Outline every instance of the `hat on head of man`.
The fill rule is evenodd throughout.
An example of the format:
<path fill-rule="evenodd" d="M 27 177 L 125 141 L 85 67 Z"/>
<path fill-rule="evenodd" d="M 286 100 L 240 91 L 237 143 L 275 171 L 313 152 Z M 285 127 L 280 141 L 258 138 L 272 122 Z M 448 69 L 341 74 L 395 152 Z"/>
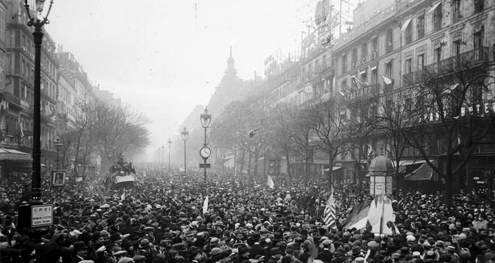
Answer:
<path fill-rule="evenodd" d="M 243 245 L 244 246 L 239 246 L 238 249 L 238 254 L 241 255 L 247 252 L 249 252 L 249 250 L 247 246 Z"/>
<path fill-rule="evenodd" d="M 73 244 L 74 248 L 74 252 L 75 251 L 78 252 L 76 251 L 86 250 L 87 248 L 86 244 L 82 241 L 78 241 Z"/>

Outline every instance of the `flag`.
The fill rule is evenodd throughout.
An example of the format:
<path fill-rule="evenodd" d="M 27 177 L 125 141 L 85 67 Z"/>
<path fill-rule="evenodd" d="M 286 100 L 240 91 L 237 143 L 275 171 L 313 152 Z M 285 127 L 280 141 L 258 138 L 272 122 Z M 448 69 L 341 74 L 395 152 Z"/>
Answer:
<path fill-rule="evenodd" d="M 208 206 L 209 198 L 210 197 L 206 196 L 203 204 L 203 207 L 202 211 L 203 209 L 203 214 L 205 214 L 208 210 Z"/>
<path fill-rule="evenodd" d="M 386 85 L 388 85 L 392 84 L 392 79 L 391 79 L 387 77 L 382 75 L 383 80 Z"/>
<path fill-rule="evenodd" d="M 392 203 L 391 199 L 386 196 L 382 194 L 376 196 L 375 199 L 371 202 L 370 207 L 368 213 L 368 220 L 372 228 L 371 232 L 375 233 L 388 235 L 397 234 L 398 230 L 395 224 L 395 217 L 393 213 Z"/>
<path fill-rule="evenodd" d="M 364 201 L 353 208 L 351 212 L 347 217 L 345 223 L 344 222 L 345 229 L 350 229 L 354 228 L 358 229 L 362 229 L 366 227 L 368 220 L 369 203 L 368 201 Z"/>
<path fill-rule="evenodd" d="M 21 122 L 19 122 L 20 130 L 20 137 L 23 138 L 24 138 L 25 134 L 24 136 L 23 126 L 23 123 Z"/>
<path fill-rule="evenodd" d="M 324 226 L 327 229 L 331 227 L 331 228 L 335 229 L 337 228 L 336 221 L 336 206 L 334 197 L 333 192 L 333 188 L 327 201 L 324 212 L 323 216 Z"/>
<path fill-rule="evenodd" d="M 124 187 L 123 192 L 121 196 L 121 201 L 125 200 L 126 196 L 125 192 L 125 188 Z"/>
<path fill-rule="evenodd" d="M 267 183 L 268 184 L 266 185 L 272 189 L 274 189 L 274 183 L 270 175 L 268 175 Z"/>

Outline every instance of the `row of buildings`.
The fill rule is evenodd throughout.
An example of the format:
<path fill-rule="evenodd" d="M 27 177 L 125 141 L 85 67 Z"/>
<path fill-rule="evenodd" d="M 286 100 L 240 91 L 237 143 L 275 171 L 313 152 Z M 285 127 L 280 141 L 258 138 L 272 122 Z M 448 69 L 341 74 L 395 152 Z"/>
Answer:
<path fill-rule="evenodd" d="M 0 0 L 0 181 L 8 177 L 17 178 L 30 177 L 31 169 L 30 154 L 32 150 L 33 106 L 34 71 L 34 57 L 35 53 L 32 32 L 32 28 L 27 26 L 28 16 L 21 0 Z M 41 130 L 42 166 L 49 170 L 54 168 L 57 157 L 56 140 L 63 132 L 72 127 L 81 116 L 80 108 L 75 106 L 79 101 L 97 98 L 114 100 L 112 94 L 92 84 L 82 66 L 70 52 L 64 52 L 62 45 L 58 45 L 45 30 L 41 50 Z"/>
<path fill-rule="evenodd" d="M 423 79 L 425 72 L 433 72 L 450 81 L 459 70 L 461 63 L 469 63 L 476 70 L 477 65 L 484 64 L 478 69 L 486 72 L 488 76 L 495 76 L 495 38 L 495 2 L 487 0 L 369 0 L 359 2 L 353 12 L 353 19 L 348 30 L 332 38 L 332 17 L 334 13 L 322 11 L 321 6 L 336 7 L 343 1 L 323 0 L 316 7 L 317 23 L 313 31 L 307 34 L 302 43 L 300 58 L 276 61 L 269 59 L 265 62 L 267 79 L 262 85 L 271 93 L 272 104 L 287 103 L 303 107 L 313 101 L 340 96 L 344 104 L 340 113 L 350 118 L 356 114 L 353 110 L 365 111 L 373 115 L 380 115 L 383 109 L 376 105 L 386 105 L 391 98 L 398 98 L 417 87 Z M 495 189 L 495 144 L 487 143 L 473 149 L 464 168 L 457 172 L 455 182 L 457 190 L 464 188 L 468 190 L 483 188 Z M 417 184 L 431 184 L 435 172 L 422 163 L 426 161 L 416 149 L 406 146 L 401 157 L 401 165 L 421 164 L 414 169 Z M 494 122 L 495 102 L 495 84 L 491 84 L 477 95 L 472 105 L 462 106 L 460 118 L 478 109 L 492 116 L 488 120 Z M 340 170 L 340 177 L 344 180 L 356 177 L 356 165 L 363 162 L 355 159 L 356 155 L 343 153 L 336 157 L 334 170 Z M 390 139 L 384 134 L 375 133 L 370 135 L 365 144 L 377 154 L 394 158 L 390 152 Z M 442 140 L 433 139 L 428 153 L 432 162 L 436 162 L 441 169 L 445 169 L 443 145 L 438 145 Z M 328 166 L 328 158 L 315 153 L 312 159 L 314 172 L 318 174 Z M 434 127 L 439 121 L 439 114 L 431 112 L 420 112 Z M 495 143 L 495 135 L 488 134 L 487 138 Z M 436 138 L 443 136 L 442 132 L 431 135 Z M 453 83 L 450 87 L 455 88 L 460 83 Z M 355 105 L 360 105 L 361 109 L 356 109 Z M 370 105 L 365 110 L 362 105 Z"/>

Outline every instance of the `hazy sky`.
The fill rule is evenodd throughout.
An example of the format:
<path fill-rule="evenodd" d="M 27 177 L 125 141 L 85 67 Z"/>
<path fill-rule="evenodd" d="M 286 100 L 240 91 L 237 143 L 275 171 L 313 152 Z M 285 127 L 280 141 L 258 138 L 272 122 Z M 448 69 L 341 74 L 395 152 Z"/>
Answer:
<path fill-rule="evenodd" d="M 50 23 L 45 28 L 57 44 L 63 45 L 63 49 L 72 53 L 83 66 L 91 81 L 99 84 L 101 89 L 110 91 L 137 110 L 150 118 L 153 123 L 148 126 L 151 134 L 152 149 L 165 144 L 169 137 L 178 134 L 179 126 L 191 110 L 197 105 L 207 103 L 224 73 L 229 52 L 229 46 L 232 45 L 237 71 L 241 78 L 251 79 L 255 70 L 262 76 L 265 58 L 278 49 L 289 50 L 295 49 L 300 40 L 300 33 L 302 21 L 312 15 L 311 6 L 316 4 L 315 0 L 300 1 L 296 0 L 142 0 L 138 1 L 124 0 L 55 0 L 50 17 Z"/>

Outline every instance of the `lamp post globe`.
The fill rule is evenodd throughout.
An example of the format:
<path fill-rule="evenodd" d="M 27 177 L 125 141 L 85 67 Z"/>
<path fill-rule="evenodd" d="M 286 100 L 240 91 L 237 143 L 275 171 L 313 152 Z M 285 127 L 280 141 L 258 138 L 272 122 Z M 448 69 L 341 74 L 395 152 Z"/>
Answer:
<path fill-rule="evenodd" d="M 200 116 L 201 123 L 204 128 L 208 128 L 211 122 L 211 114 L 209 114 L 207 108 L 205 107 L 204 111 Z"/>

